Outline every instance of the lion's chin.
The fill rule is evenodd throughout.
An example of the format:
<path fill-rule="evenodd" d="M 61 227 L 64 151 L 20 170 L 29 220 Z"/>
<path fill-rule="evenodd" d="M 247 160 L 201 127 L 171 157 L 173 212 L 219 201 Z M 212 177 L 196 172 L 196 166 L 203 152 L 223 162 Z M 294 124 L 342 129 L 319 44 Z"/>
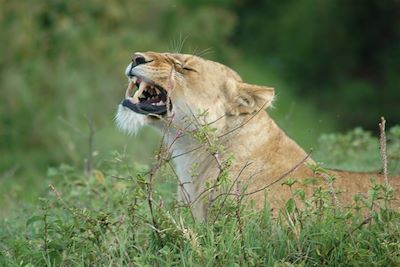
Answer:
<path fill-rule="evenodd" d="M 131 135 L 135 135 L 142 127 L 148 123 L 148 118 L 144 115 L 142 115 L 132 111 L 129 109 L 125 107 L 120 104 L 119 106 L 118 104 L 118 110 L 115 119 L 116 124 L 122 131 L 127 133 Z"/>

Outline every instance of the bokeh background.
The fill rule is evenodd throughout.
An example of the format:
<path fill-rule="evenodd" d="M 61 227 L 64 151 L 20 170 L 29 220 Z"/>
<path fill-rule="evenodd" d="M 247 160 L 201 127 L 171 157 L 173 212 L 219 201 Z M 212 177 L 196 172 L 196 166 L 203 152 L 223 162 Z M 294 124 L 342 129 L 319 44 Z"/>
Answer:
<path fill-rule="evenodd" d="M 64 164 L 84 167 L 88 160 L 99 162 L 113 150 L 126 151 L 136 163 L 149 163 L 160 138 L 152 129 L 145 129 L 136 136 L 129 138 L 115 129 L 113 119 L 117 104 L 123 96 L 127 83 L 123 72 L 133 52 L 150 50 L 192 53 L 229 65 L 240 73 L 245 81 L 275 87 L 277 95 L 276 107 L 269 112 L 284 129 L 306 149 L 316 146 L 320 134 L 350 130 L 358 125 L 377 134 L 377 123 L 382 115 L 386 117 L 388 126 L 400 123 L 400 0 L 329 0 L 325 1 L 295 0 L 246 1 L 242 0 L 111 0 L 104 2 L 92 0 L 60 0 L 14 1 L 0 0 L 0 216 L 23 203 L 34 202 L 46 187 L 47 171 L 49 167 Z"/>

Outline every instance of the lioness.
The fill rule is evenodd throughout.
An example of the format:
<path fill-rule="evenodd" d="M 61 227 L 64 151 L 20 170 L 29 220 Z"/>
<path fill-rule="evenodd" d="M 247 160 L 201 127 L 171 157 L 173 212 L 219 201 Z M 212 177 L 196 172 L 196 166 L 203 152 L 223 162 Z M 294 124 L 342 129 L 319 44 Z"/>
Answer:
<path fill-rule="evenodd" d="M 229 154 L 234 154 L 233 164 L 228 167 L 231 178 L 240 181 L 240 185 L 248 192 L 257 192 L 248 195 L 260 208 L 263 204 L 265 195 L 262 190 L 267 187 L 267 196 L 271 206 L 276 209 L 282 207 L 291 194 L 290 187 L 282 185 L 280 178 L 287 176 L 301 181 L 308 177 L 316 176 L 306 163 L 314 163 L 306 152 L 284 133 L 264 110 L 271 105 L 274 99 L 274 88 L 244 83 L 236 72 L 222 64 L 191 55 L 183 54 L 146 52 L 133 54 L 132 61 L 127 67 L 125 73 L 130 81 L 123 102 L 119 105 L 116 120 L 118 127 L 129 133 L 136 133 L 141 126 L 149 124 L 164 132 L 167 124 L 172 126 L 166 131 L 164 140 L 171 151 L 176 167 L 176 172 L 183 187 L 178 190 L 180 199 L 187 202 L 193 202 L 193 212 L 197 218 L 204 219 L 207 201 L 198 197 L 206 191 L 206 181 L 216 180 L 221 171 L 221 159 Z M 351 203 L 353 195 L 359 192 L 366 193 L 370 186 L 370 178 L 373 177 L 382 182 L 382 175 L 339 171 L 331 171 L 329 175 L 335 175 L 336 181 L 329 187 L 341 190 L 337 201 L 345 205 Z M 199 145 L 199 141 L 189 133 L 194 131 L 202 124 L 215 129 L 214 136 L 218 136 L 220 142 L 226 149 L 222 156 L 205 145 Z M 390 183 L 399 194 L 400 177 L 390 177 Z M 322 185 L 329 186 L 324 180 L 324 174 L 319 175 Z M 196 123 L 196 116 L 202 116 L 201 123 Z M 205 111 L 207 115 L 203 116 L 198 114 Z"/>

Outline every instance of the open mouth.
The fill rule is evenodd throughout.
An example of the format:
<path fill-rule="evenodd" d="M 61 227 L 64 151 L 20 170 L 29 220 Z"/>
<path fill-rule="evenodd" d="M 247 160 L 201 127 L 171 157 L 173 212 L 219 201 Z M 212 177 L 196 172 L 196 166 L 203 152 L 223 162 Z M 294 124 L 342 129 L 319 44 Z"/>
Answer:
<path fill-rule="evenodd" d="M 167 113 L 168 107 L 171 111 L 172 106 L 168 97 L 167 91 L 160 86 L 152 82 L 143 79 L 139 77 L 133 76 L 130 81 L 128 87 L 126 91 L 125 98 L 122 102 L 122 106 L 126 107 L 137 113 L 145 115 L 149 115 L 153 114 L 158 115 L 164 115 Z"/>

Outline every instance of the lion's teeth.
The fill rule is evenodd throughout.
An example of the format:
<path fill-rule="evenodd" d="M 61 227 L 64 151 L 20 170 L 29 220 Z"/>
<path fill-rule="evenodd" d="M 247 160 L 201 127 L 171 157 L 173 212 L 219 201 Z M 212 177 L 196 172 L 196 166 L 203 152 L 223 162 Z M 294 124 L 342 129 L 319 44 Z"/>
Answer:
<path fill-rule="evenodd" d="M 155 95 L 156 93 L 155 88 L 152 86 L 150 86 L 148 90 L 151 95 Z"/>
<path fill-rule="evenodd" d="M 142 81 L 139 86 L 139 88 L 136 92 L 133 97 L 133 103 L 139 103 L 139 98 L 145 89 L 147 85 L 148 84 L 144 81 Z"/>
<path fill-rule="evenodd" d="M 135 84 L 133 82 L 129 82 L 126 92 L 125 96 L 126 98 L 131 97 L 132 92 L 135 86 Z"/>

